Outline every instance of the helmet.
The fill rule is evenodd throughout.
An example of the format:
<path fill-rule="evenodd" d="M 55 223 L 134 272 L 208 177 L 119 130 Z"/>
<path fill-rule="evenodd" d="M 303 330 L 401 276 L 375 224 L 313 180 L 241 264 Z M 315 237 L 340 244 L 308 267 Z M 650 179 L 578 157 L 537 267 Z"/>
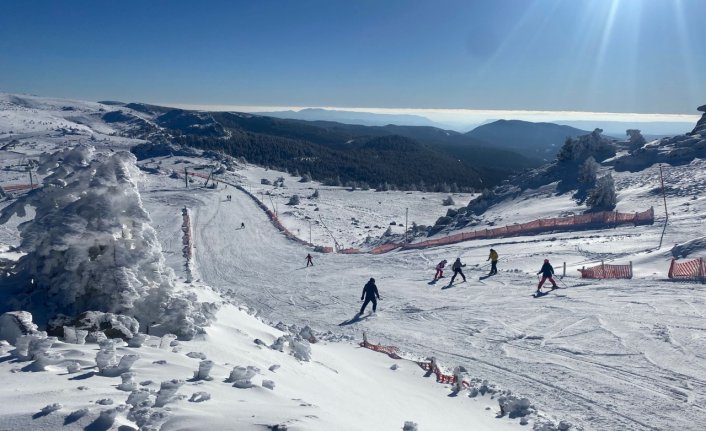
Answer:
<path fill-rule="evenodd" d="M 548 259 L 544 259 L 544 263 L 549 263 L 549 260 Z"/>
<path fill-rule="evenodd" d="M 370 282 L 373 282 L 374 284 L 375 280 L 374 278 L 370 278 Z"/>

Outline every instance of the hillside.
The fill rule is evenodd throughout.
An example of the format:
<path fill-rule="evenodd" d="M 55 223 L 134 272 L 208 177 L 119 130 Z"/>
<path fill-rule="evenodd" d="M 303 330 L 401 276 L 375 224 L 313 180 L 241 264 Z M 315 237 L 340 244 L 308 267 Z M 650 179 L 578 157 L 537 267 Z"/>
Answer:
<path fill-rule="evenodd" d="M 494 148 L 500 148 L 518 152 L 529 158 L 543 160 L 552 160 L 568 137 L 573 137 L 589 133 L 586 131 L 552 123 L 538 123 L 516 120 L 499 120 L 494 122 L 482 125 L 466 133 L 467 136 L 486 142 Z"/>

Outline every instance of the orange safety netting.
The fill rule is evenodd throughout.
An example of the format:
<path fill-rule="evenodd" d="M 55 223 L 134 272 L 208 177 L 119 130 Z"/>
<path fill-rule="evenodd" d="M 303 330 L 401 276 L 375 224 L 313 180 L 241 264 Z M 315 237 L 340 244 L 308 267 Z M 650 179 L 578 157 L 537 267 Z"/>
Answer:
<path fill-rule="evenodd" d="M 625 265 L 618 265 L 602 264 L 594 267 L 578 269 L 581 274 L 581 278 L 596 279 L 631 279 L 633 275 L 632 270 L 632 263 Z"/>
<path fill-rule="evenodd" d="M 702 258 L 698 258 L 683 262 L 677 262 L 676 259 L 672 259 L 668 275 L 669 278 L 674 279 L 703 280 L 706 273 L 706 263 Z"/>

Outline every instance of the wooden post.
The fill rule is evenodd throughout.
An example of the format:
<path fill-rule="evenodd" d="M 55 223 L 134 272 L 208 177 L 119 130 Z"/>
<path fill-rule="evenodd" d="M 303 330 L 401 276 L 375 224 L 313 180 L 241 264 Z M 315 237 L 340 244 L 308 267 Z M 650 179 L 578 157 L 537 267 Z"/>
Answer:
<path fill-rule="evenodd" d="M 700 283 L 704 283 L 704 269 L 703 264 L 704 266 L 703 258 L 699 258 L 699 260 L 698 265 L 699 263 L 698 274 Z"/>
<path fill-rule="evenodd" d="M 563 271 L 562 278 L 565 277 L 566 273 L 566 262 L 563 262 Z"/>
<path fill-rule="evenodd" d="M 629 278 L 632 279 L 633 277 L 633 268 L 632 261 L 630 261 L 629 264 Z"/>
<path fill-rule="evenodd" d="M 188 172 L 186 167 L 184 168 L 185 184 L 186 188 L 188 188 Z"/>
<path fill-rule="evenodd" d="M 601 274 L 603 279 L 605 279 L 605 267 L 603 259 L 601 262 Z"/>

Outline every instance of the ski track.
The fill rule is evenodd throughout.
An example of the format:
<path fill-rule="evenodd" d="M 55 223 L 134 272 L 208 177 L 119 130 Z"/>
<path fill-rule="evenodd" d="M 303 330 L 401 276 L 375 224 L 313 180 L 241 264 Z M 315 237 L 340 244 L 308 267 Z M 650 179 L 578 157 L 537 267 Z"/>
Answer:
<path fill-rule="evenodd" d="M 692 289 L 655 280 L 573 282 L 569 277 L 563 280 L 570 288 L 557 290 L 540 299 L 531 298 L 537 279 L 528 274 L 502 271 L 481 283 L 477 281 L 478 270 L 467 268 L 467 281 L 443 290 L 444 284 L 429 285 L 435 262 L 456 253 L 464 259 L 461 247 L 371 255 L 314 254 L 314 267 L 302 268 L 307 249 L 281 235 L 247 196 L 229 188 L 233 201 L 222 201 L 219 190 L 202 193 L 203 204 L 192 208 L 196 266 L 204 282 L 215 287 L 232 291 L 246 304 L 259 310 L 261 315 L 274 322 L 296 323 L 361 338 L 364 330 L 371 341 L 394 345 L 415 357 L 436 356 L 447 369 L 459 364 L 468 367 L 471 376 L 482 378 L 529 397 L 538 408 L 590 430 L 643 430 L 690 429 L 706 420 L 706 381 L 698 377 L 706 371 L 706 365 L 701 364 L 704 343 L 690 334 L 706 331 L 702 295 L 695 299 Z M 377 317 L 339 326 L 358 310 L 362 287 L 369 277 L 375 277 L 381 296 Z M 688 317 L 678 312 L 688 303 Z M 683 339 L 691 340 L 692 346 L 680 344 Z M 678 361 L 691 361 L 690 365 L 679 366 Z M 247 229 L 238 229 L 242 220 Z"/>

